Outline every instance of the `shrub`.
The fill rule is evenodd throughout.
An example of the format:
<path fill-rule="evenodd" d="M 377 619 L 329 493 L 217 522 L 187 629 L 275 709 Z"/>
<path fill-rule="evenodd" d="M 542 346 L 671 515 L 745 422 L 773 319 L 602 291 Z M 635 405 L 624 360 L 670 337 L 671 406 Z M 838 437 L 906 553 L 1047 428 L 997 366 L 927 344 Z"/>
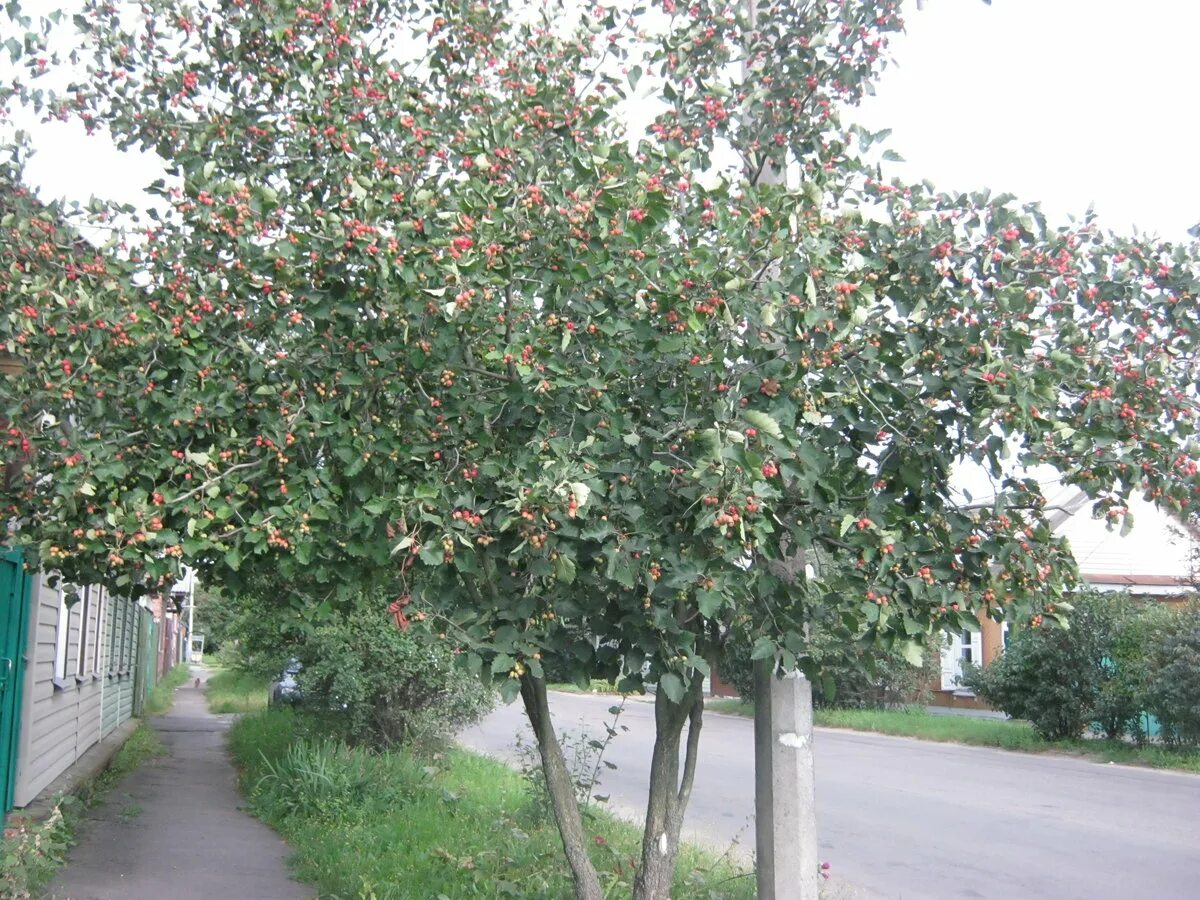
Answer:
<path fill-rule="evenodd" d="M 298 678 L 306 709 L 325 716 L 330 727 L 347 741 L 380 747 L 444 737 L 482 717 L 491 707 L 494 692 L 456 665 L 452 649 L 421 622 L 414 622 L 407 631 L 400 631 L 388 615 L 384 604 L 362 595 L 336 612 L 326 623 L 319 626 L 293 650 L 303 667 Z"/>
<path fill-rule="evenodd" d="M 1200 746 L 1200 613 L 1179 617 L 1178 628 L 1160 635 L 1159 643 L 1148 648 L 1153 667 L 1146 690 L 1146 706 L 1160 721 L 1163 742 L 1183 746 Z"/>
<path fill-rule="evenodd" d="M 22 900 L 44 896 L 44 889 L 58 868 L 66 859 L 71 842 L 70 837 L 71 828 L 65 820 L 62 806 L 74 799 L 67 797 L 56 803 L 49 817 L 42 823 L 34 824 L 16 815 L 7 825 L 0 840 L 0 897 Z"/>
<path fill-rule="evenodd" d="M 1136 724 L 1140 703 L 1136 666 L 1139 650 L 1118 638 L 1139 613 L 1127 595 L 1104 593 L 1078 594 L 1067 627 L 1048 626 L 1021 629 L 1013 635 L 1004 654 L 984 670 L 972 666 L 962 682 L 983 697 L 989 704 L 1015 718 L 1028 719 L 1041 736 L 1051 740 L 1075 738 L 1093 722 L 1109 737 L 1120 737 Z"/>
<path fill-rule="evenodd" d="M 898 653 L 882 648 L 853 646 L 815 628 L 809 649 L 822 674 L 821 679 L 813 682 L 813 704 L 819 708 L 886 708 L 919 703 L 927 689 L 924 669 L 912 665 Z M 743 699 L 752 700 L 754 696 L 754 681 L 751 640 L 735 631 L 726 642 L 722 660 L 718 667 L 721 677 L 733 685 Z"/>

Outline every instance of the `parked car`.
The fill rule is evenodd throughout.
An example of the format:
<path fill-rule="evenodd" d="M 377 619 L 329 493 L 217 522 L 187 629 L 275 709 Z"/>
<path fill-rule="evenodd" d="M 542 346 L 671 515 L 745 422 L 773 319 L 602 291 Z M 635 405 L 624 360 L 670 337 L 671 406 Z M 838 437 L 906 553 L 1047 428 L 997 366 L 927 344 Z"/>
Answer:
<path fill-rule="evenodd" d="M 270 684 L 269 705 L 274 706 L 298 703 L 302 698 L 302 693 L 298 684 L 297 677 L 302 667 L 299 661 L 293 658 L 289 661 L 277 680 Z"/>

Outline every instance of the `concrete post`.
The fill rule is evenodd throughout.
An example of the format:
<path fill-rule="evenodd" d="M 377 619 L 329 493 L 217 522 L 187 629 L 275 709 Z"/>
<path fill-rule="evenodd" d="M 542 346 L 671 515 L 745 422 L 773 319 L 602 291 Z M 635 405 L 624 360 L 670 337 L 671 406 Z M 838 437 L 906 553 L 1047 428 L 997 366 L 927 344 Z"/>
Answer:
<path fill-rule="evenodd" d="M 819 858 L 815 815 L 811 684 L 800 673 L 791 673 L 780 679 L 774 676 L 774 658 L 755 661 L 756 864 L 758 900 L 818 900 Z M 763 166 L 758 177 L 758 185 L 785 184 L 786 155 Z M 773 14 L 773 0 L 744 0 L 750 29 Z M 752 82 L 759 74 L 749 64 L 744 69 L 745 81 Z M 798 557 L 802 570 L 804 559 L 802 550 Z"/>
<path fill-rule="evenodd" d="M 816 825 L 813 757 L 813 724 L 811 684 L 797 671 L 778 678 L 774 676 L 774 659 L 756 661 L 755 675 L 756 833 L 757 900 L 818 900 L 819 856 Z"/>

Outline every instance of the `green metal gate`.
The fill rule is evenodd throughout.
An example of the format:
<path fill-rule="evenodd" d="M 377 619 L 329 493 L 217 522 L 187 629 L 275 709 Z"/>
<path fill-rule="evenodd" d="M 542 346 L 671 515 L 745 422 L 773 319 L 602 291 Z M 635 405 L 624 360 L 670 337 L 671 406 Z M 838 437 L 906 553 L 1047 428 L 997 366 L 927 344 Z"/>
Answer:
<path fill-rule="evenodd" d="M 0 550 L 0 817 L 12 808 L 17 761 L 24 665 L 24 651 L 28 618 L 28 608 L 32 579 L 24 571 L 22 553 L 17 550 Z"/>

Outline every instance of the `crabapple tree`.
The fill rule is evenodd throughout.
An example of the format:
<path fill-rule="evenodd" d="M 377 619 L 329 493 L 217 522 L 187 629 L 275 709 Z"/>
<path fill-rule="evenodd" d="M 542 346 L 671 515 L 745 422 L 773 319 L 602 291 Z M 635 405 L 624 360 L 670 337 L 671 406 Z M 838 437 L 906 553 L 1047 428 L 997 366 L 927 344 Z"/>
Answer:
<path fill-rule="evenodd" d="M 1187 517 L 1196 505 L 1196 248 L 1109 236 L 1088 220 L 1059 229 L 1009 196 L 945 194 L 880 178 L 877 139 L 839 120 L 881 70 L 888 36 L 902 26 L 893 0 L 784 0 L 760 4 L 664 0 L 640 4 L 305 0 L 91 2 L 70 22 L 35 24 L 12 52 L 25 67 L 5 98 L 157 156 L 164 166 L 154 210 L 42 205 L 22 185 L 19 147 L 1 172 L 0 340 L 14 373 L 3 382 L 7 469 L 2 513 L 36 559 L 74 581 L 104 581 L 130 592 L 162 583 L 186 559 L 229 588 L 261 573 L 336 590 L 366 577 L 396 582 L 395 617 L 434 616 L 464 662 L 522 698 L 533 726 L 579 897 L 603 893 L 548 709 L 544 670 L 656 685 L 656 743 L 637 896 L 667 898 L 699 746 L 702 679 L 732 628 L 749 633 L 757 655 L 818 677 L 805 632 L 817 618 L 845 640 L 918 653 L 930 631 L 972 628 L 978 614 L 1037 624 L 1060 617 L 1074 564 L 1047 524 L 1034 466 L 1050 466 L 1119 525 L 1133 491 Z M 967 464 L 991 474 L 995 489 L 985 503 L 955 501 L 951 475 Z"/>

